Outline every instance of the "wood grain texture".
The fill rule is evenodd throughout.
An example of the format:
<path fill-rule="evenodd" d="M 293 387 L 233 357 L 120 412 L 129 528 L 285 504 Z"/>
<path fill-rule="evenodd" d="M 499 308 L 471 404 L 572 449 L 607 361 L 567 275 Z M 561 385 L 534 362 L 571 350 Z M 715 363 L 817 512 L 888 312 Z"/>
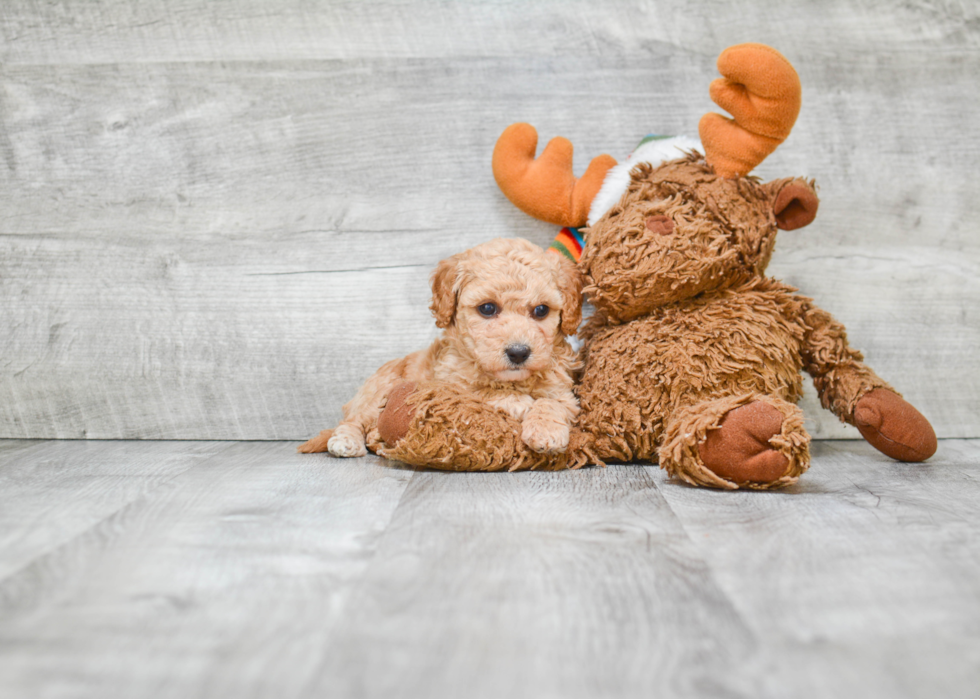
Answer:
<path fill-rule="evenodd" d="M 2 14 L 0 60 L 8 64 L 283 60 L 373 57 L 384 58 L 567 55 L 645 55 L 665 44 L 713 56 L 719 46 L 749 40 L 786 45 L 832 58 L 857 46 L 869 53 L 893 49 L 896 39 L 913 48 L 976 48 L 980 42 L 975 32 L 980 14 L 976 7 L 953 0 L 931 0 L 899 4 L 882 4 L 871 0 L 786 3 L 778 0 L 761 0 L 739 7 L 715 0 L 669 4 L 627 0 L 612 0 L 599 4 L 585 0 L 544 0 L 523 4 L 432 0 L 359 2 L 351 0 L 312 3 L 301 0 L 174 0 L 164 5 L 125 2 L 36 4 L 28 0 L 6 0 Z"/>
<path fill-rule="evenodd" d="M 314 696 L 406 697 L 753 696 L 752 687 L 741 671 L 751 664 L 758 642 L 697 556 L 690 556 L 694 546 L 643 466 L 622 467 L 561 473 L 489 474 L 418 473 L 410 484 L 351 605 L 343 627 L 324 652 L 324 661 L 307 689 Z"/>
<path fill-rule="evenodd" d="M 227 446 L 157 489 L 148 490 L 114 514 L 77 532 L 70 516 L 53 516 L 51 525 L 64 527 L 65 541 L 0 582 L 0 692 L 5 696 L 42 697 L 159 697 L 272 696 L 275 690 L 286 693 L 320 661 L 307 648 L 330 630 L 367 561 L 413 471 L 384 466 L 375 457 L 349 461 L 299 456 L 284 443 L 243 443 Z M 119 442 L 112 456 L 115 462 L 140 454 L 144 461 L 167 447 Z M 38 498 L 53 491 L 47 482 L 35 480 L 34 500 L 17 496 L 16 501 L 39 512 Z M 188 455 L 213 446 L 185 445 Z"/>
<path fill-rule="evenodd" d="M 790 139 L 758 171 L 766 179 L 795 174 L 816 177 L 823 202 L 814 226 L 782 236 L 771 269 L 843 320 L 872 365 L 925 413 L 944 437 L 980 437 L 979 262 L 980 182 L 971 171 L 980 154 L 978 12 L 957 2 L 924 2 L 891 7 L 872 2 L 657 5 L 634 0 L 611 3 L 277 2 L 67 3 L 47 4 L 13 0 L 0 6 L 0 411 L 1 437 L 303 439 L 338 420 L 342 402 L 383 361 L 422 347 L 433 337 L 426 278 L 438 259 L 495 236 L 520 236 L 547 245 L 555 230 L 518 213 L 495 188 L 488 164 L 493 144 L 505 124 L 522 119 L 537 124 L 543 139 L 562 134 L 576 143 L 578 170 L 600 151 L 623 157 L 646 132 L 689 133 L 712 106 L 706 93 L 719 49 L 742 40 L 766 41 L 782 49 L 798 67 L 804 87 L 804 110 Z M 856 437 L 810 399 L 805 405 L 815 437 Z"/>
<path fill-rule="evenodd" d="M 777 494 L 736 493 L 731 497 L 680 487 L 662 487 L 663 495 L 708 563 L 722 589 L 756 634 L 765 640 L 764 664 L 757 669 L 767 676 L 763 696 L 856 696 L 975 697 L 980 682 L 980 519 L 975 506 L 980 492 L 980 461 L 975 442 L 941 441 L 938 453 L 928 464 L 897 464 L 876 453 L 867 443 L 820 442 L 813 449 L 813 466 L 797 486 Z"/>
<path fill-rule="evenodd" d="M 117 442 L 21 442 L 18 448 L 0 450 L 0 549 L 4 550 L 0 564 L 0 580 L 10 576 L 31 562 L 112 516 L 133 501 L 164 485 L 194 465 L 227 447 L 221 443 Z"/>
<path fill-rule="evenodd" d="M 780 492 L 724 492 L 689 488 L 653 467 L 630 465 L 563 473 L 467 474 L 402 470 L 373 457 L 345 460 L 292 453 L 292 443 L 0 442 L 0 506 L 19 515 L 0 519 L 0 532 L 39 542 L 24 563 L 24 547 L 0 548 L 0 696 L 45 698 L 350 697 L 591 697 L 712 696 L 753 698 L 857 696 L 875 699 L 973 698 L 980 679 L 980 440 L 944 440 L 929 464 L 895 464 L 858 441 L 821 442 L 814 446 L 812 467 L 797 486 Z"/>

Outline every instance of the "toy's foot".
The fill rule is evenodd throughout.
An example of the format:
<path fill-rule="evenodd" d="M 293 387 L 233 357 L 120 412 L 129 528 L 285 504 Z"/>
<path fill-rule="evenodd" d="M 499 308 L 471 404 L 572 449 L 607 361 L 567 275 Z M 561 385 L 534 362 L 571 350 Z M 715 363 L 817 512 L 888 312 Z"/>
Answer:
<path fill-rule="evenodd" d="M 719 428 L 708 431 L 704 442 L 699 445 L 699 453 L 704 466 L 721 478 L 738 483 L 750 482 L 765 483 L 776 481 L 786 473 L 789 462 L 786 456 L 770 445 L 769 440 L 782 432 L 783 416 L 775 407 L 756 401 L 731 410 L 721 421 Z"/>
<path fill-rule="evenodd" d="M 304 443 L 297 448 L 298 453 L 319 453 L 328 451 L 328 443 L 333 434 L 334 430 L 328 429 L 320 432 L 320 434 Z"/>
<path fill-rule="evenodd" d="M 389 395 L 386 405 L 379 418 L 377 427 L 381 440 L 389 446 L 395 446 L 408 432 L 410 425 L 415 413 L 415 408 L 405 401 L 416 388 L 415 382 L 404 382 L 395 386 Z"/>
<path fill-rule="evenodd" d="M 893 459 L 909 462 L 921 462 L 932 456 L 937 448 L 937 438 L 931 425 L 925 417 L 909 403 L 893 392 L 884 388 L 876 388 L 865 395 L 857 402 L 854 412 L 854 423 L 862 435 L 872 446 Z"/>
<path fill-rule="evenodd" d="M 713 399 L 678 410 L 666 427 L 663 443 L 658 451 L 661 466 L 671 474 L 691 484 L 730 489 L 742 488 L 757 489 L 781 488 L 793 484 L 809 466 L 809 437 L 803 426 L 803 414 L 798 407 L 777 397 L 758 394 L 744 394 Z"/>

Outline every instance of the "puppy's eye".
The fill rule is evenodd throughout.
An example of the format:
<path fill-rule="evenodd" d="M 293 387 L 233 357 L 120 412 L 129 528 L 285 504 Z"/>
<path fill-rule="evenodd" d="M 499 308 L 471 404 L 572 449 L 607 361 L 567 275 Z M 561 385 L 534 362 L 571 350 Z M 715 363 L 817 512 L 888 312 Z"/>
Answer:
<path fill-rule="evenodd" d="M 533 309 L 532 314 L 536 319 L 543 319 L 548 316 L 550 312 L 550 308 L 546 305 L 539 305 Z"/>
<path fill-rule="evenodd" d="M 487 302 L 480 305 L 476 308 L 479 314 L 486 318 L 490 318 L 496 315 L 498 311 L 497 305 L 491 302 Z"/>

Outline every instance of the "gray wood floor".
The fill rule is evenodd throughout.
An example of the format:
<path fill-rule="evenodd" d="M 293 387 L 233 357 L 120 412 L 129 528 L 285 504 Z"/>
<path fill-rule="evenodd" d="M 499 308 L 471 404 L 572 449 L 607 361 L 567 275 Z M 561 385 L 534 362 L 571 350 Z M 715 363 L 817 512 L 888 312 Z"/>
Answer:
<path fill-rule="evenodd" d="M 889 462 L 860 441 L 816 442 L 812 469 L 798 486 L 779 493 L 717 492 L 678 485 L 653 466 L 621 466 L 564 473 L 456 474 L 404 469 L 373 457 L 351 460 L 294 454 L 295 443 L 0 441 L 0 697 L 645 697 L 978 697 L 980 684 L 980 440 L 942 440 L 937 456 L 924 466 Z"/>

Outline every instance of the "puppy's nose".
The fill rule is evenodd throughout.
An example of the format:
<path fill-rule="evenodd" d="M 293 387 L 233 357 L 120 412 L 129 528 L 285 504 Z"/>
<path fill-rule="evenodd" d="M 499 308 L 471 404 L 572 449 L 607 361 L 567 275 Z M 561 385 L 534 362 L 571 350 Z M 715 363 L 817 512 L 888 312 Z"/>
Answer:
<path fill-rule="evenodd" d="M 519 365 L 525 362 L 531 353 L 531 348 L 526 345 L 512 345 L 506 348 L 505 352 L 510 361 L 515 365 Z"/>

